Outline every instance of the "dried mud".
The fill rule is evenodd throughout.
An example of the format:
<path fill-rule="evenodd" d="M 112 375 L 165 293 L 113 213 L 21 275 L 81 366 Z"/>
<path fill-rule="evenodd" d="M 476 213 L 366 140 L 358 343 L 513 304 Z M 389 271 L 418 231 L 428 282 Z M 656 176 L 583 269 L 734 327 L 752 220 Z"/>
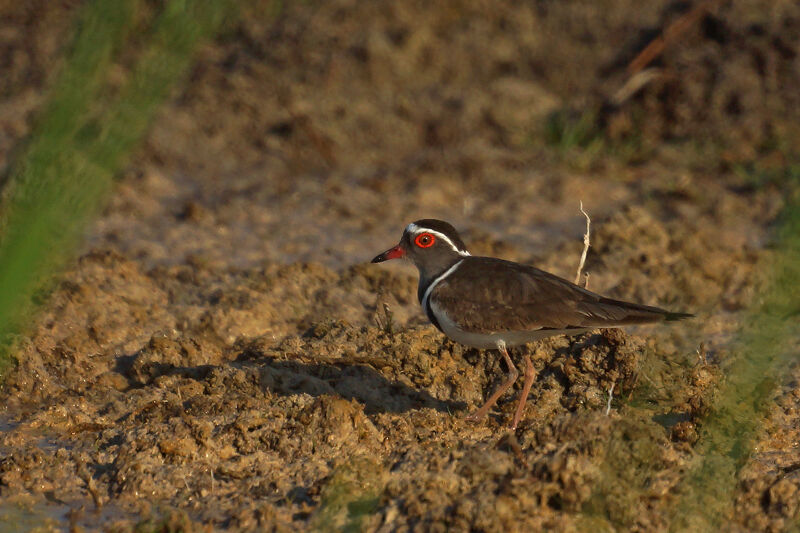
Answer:
<path fill-rule="evenodd" d="M 559 5 L 389 3 L 292 5 L 270 21 L 257 5 L 240 24 L 203 50 L 189 82 L 163 112 L 123 177 L 79 258 L 49 290 L 47 301 L 31 330 L 12 341 L 20 364 L 4 378 L 0 419 L 0 518 L 52 530 L 67 526 L 126 531 L 139 528 L 404 531 L 667 530 L 677 487 L 691 462 L 699 424 L 731 352 L 741 313 L 758 293 L 760 263 L 769 253 L 769 227 L 783 203 L 778 188 L 732 171 L 754 153 L 767 176 L 784 157 L 764 137 L 781 138 L 791 127 L 797 73 L 786 45 L 800 28 L 796 5 L 780 2 L 782 13 L 759 14 L 756 3 L 732 2 L 660 59 L 664 69 L 716 70 L 717 77 L 689 75 L 649 87 L 615 118 L 614 143 L 626 143 L 628 118 L 650 113 L 637 164 L 629 164 L 613 153 L 546 145 L 537 140 L 550 112 L 595 101 L 619 80 L 632 42 L 676 15 L 666 2 Z M 612 296 L 696 312 L 697 319 L 676 324 L 551 339 L 529 346 L 538 373 L 523 421 L 514 434 L 507 431 L 519 383 L 484 423 L 463 420 L 503 378 L 502 358 L 451 343 L 426 322 L 416 302 L 416 277 L 409 265 L 368 265 L 366 260 L 395 242 L 404 224 L 421 216 L 445 217 L 461 229 L 473 252 L 528 262 L 572 279 L 582 245 L 581 199 L 593 216 L 589 287 Z M 730 528 L 782 531 L 798 512 L 797 376 L 780 391 L 757 449 L 740 474 Z M 57 63 L 55 39 L 20 7 L 6 27 L 27 24 L 31 31 L 3 32 L 3 46 L 16 53 L 4 106 L 2 160 L 25 133 L 40 99 L 46 66 Z M 715 153 L 671 141 L 675 135 L 706 135 L 727 132 Z"/>

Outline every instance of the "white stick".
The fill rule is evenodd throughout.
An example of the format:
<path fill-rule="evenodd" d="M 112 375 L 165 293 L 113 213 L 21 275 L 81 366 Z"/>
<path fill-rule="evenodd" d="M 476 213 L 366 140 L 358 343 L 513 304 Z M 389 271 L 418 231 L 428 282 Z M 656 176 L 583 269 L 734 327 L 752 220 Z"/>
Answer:
<path fill-rule="evenodd" d="M 609 394 L 607 403 L 606 416 L 609 416 L 610 411 L 611 407 L 611 403 L 613 398 L 613 394 L 615 383 L 612 383 L 612 384 L 609 390 Z"/>
<path fill-rule="evenodd" d="M 575 280 L 576 285 L 580 283 L 581 274 L 583 269 L 590 244 L 590 227 L 591 221 L 589 215 L 583 210 L 582 200 L 580 203 L 580 210 L 586 218 L 586 232 L 583 239 L 584 245 L 577 272 Z M 588 282 L 588 276 L 587 279 Z"/>

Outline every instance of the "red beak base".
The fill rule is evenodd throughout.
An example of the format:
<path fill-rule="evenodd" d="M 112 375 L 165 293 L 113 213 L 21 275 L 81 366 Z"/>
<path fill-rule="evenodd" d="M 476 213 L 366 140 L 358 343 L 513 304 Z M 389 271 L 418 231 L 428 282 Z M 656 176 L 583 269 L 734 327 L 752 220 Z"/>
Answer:
<path fill-rule="evenodd" d="M 380 254 L 371 260 L 372 263 L 377 263 L 382 262 L 393 259 L 401 258 L 405 256 L 405 252 L 399 244 L 398 245 Z"/>

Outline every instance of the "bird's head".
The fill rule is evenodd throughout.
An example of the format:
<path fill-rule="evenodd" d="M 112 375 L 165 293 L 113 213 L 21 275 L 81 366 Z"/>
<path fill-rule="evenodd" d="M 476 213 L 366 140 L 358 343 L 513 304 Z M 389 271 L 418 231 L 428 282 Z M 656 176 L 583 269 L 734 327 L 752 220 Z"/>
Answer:
<path fill-rule="evenodd" d="M 426 278 L 433 276 L 445 270 L 462 258 L 470 255 L 464 243 L 453 226 L 446 222 L 434 219 L 422 219 L 409 224 L 405 229 L 398 244 L 375 257 L 371 262 L 376 263 L 399 258 L 406 258 L 412 261 L 420 272 L 421 277 Z"/>

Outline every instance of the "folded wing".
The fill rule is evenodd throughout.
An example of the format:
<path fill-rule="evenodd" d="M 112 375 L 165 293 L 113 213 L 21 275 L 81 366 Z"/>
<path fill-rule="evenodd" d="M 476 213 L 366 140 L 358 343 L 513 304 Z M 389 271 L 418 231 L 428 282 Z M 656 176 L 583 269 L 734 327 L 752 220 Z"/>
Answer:
<path fill-rule="evenodd" d="M 467 331 L 478 333 L 491 333 L 505 331 L 528 331 L 540 329 L 561 329 L 614 327 L 678 319 L 692 316 L 684 313 L 672 313 L 660 308 L 605 298 L 563 279 L 533 267 L 497 259 L 475 257 L 462 262 L 455 274 L 444 279 L 433 290 L 431 296 L 439 307 L 450 316 L 459 316 L 459 325 Z"/>

